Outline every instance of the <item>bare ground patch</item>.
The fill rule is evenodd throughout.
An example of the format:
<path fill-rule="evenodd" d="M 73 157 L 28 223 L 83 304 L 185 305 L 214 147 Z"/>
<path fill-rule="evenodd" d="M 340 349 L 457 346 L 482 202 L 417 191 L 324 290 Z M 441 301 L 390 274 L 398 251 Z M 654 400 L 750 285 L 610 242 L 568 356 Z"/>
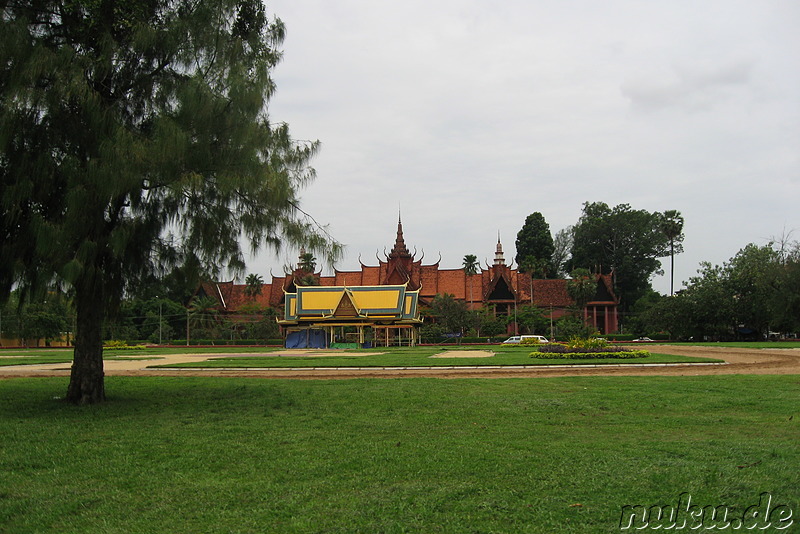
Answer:
<path fill-rule="evenodd" d="M 494 356 L 495 353 L 491 351 L 481 350 L 449 350 L 430 356 L 430 358 L 485 358 Z"/>

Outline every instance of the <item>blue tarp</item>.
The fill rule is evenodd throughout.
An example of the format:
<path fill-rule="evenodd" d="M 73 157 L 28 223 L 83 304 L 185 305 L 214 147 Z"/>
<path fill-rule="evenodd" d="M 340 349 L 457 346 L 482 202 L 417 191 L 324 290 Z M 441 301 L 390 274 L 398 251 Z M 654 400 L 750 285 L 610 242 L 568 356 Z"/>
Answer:
<path fill-rule="evenodd" d="M 325 332 L 322 330 L 312 330 L 310 329 L 301 331 L 289 333 L 286 338 L 286 348 L 326 348 L 327 345 Z"/>

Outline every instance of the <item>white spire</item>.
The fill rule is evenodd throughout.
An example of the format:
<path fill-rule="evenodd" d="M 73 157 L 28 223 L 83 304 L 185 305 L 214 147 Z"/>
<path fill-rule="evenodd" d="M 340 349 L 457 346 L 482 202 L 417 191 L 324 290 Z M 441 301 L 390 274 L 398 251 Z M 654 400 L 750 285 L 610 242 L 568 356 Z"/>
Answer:
<path fill-rule="evenodd" d="M 500 238 L 500 233 L 498 230 L 498 240 L 496 248 L 495 258 L 494 261 L 494 265 L 505 265 L 505 260 L 504 258 L 502 244 Z"/>

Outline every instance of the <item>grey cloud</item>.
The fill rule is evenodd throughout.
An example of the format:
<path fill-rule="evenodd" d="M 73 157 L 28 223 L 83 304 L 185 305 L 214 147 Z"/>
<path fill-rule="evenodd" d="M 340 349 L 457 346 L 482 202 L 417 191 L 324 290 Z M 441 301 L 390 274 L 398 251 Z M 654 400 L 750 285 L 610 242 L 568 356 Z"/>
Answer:
<path fill-rule="evenodd" d="M 753 62 L 748 60 L 742 60 L 730 63 L 700 66 L 686 65 L 677 65 L 672 67 L 669 77 L 660 79 L 656 76 L 639 78 L 623 82 L 621 89 L 622 95 L 628 99 L 634 107 L 647 110 L 656 110 L 665 108 L 676 107 L 689 111 L 708 109 L 726 97 L 726 90 L 750 84 L 752 80 Z"/>

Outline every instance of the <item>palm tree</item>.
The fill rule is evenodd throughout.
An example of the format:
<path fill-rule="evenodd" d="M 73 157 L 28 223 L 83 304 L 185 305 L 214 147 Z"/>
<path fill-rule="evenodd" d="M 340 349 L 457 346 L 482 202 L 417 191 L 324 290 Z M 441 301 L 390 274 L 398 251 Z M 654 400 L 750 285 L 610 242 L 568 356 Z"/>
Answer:
<path fill-rule="evenodd" d="M 676 241 L 678 244 L 678 252 L 683 251 L 680 242 L 683 238 L 682 231 L 684 223 L 684 219 L 679 211 L 675 210 L 668 210 L 664 212 L 660 228 L 665 237 L 668 239 L 670 246 L 671 270 L 670 268 L 670 295 L 674 295 L 674 257 L 676 250 Z"/>
<path fill-rule="evenodd" d="M 251 273 L 246 277 L 245 282 L 244 294 L 254 300 L 256 296 L 262 294 L 262 287 L 264 282 L 262 277 L 259 275 Z"/>
<path fill-rule="evenodd" d="M 218 302 L 213 297 L 203 296 L 203 297 L 194 297 L 190 303 L 189 312 L 189 321 L 194 328 L 199 328 L 207 331 L 211 330 L 217 321 L 217 311 Z"/>
<path fill-rule="evenodd" d="M 470 282 L 469 281 L 470 295 L 470 310 L 472 305 L 473 299 L 473 285 L 472 277 L 478 273 L 478 268 L 479 266 L 476 255 L 470 254 L 464 256 L 463 261 L 463 266 L 465 274 Z"/>
<path fill-rule="evenodd" d="M 307 273 L 313 273 L 316 268 L 316 258 L 310 253 L 302 252 L 299 257 L 298 269 Z"/>
<path fill-rule="evenodd" d="M 582 268 L 576 268 L 570 274 L 571 278 L 567 284 L 567 290 L 569 295 L 575 301 L 578 308 L 582 311 L 595 294 L 597 289 L 597 280 L 588 269 Z"/>

